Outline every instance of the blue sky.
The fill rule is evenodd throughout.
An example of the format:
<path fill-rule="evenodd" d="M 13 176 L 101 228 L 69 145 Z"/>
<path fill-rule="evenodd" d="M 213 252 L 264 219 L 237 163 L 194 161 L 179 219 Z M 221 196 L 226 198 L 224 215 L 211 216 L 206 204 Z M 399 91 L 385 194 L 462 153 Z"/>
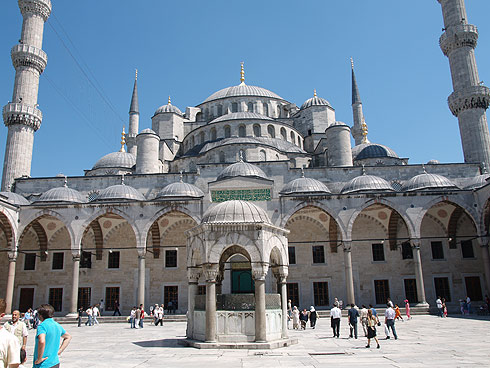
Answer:
<path fill-rule="evenodd" d="M 463 160 L 457 120 L 448 109 L 446 99 L 452 90 L 448 61 L 437 46 L 443 25 L 441 9 L 437 0 L 395 1 L 391 0 L 307 1 L 274 0 L 218 1 L 103 0 L 67 1 L 53 0 L 53 13 L 45 26 L 43 49 L 48 53 L 48 65 L 40 80 L 39 104 L 44 116 L 42 125 L 35 138 L 31 176 L 38 177 L 58 174 L 81 175 L 105 154 L 118 150 L 122 126 L 127 123 L 135 67 L 139 69 L 140 130 L 151 126 L 151 115 L 171 94 L 173 104 L 184 110 L 186 106 L 195 106 L 215 91 L 239 83 L 240 62 L 245 61 L 246 83 L 267 88 L 299 106 L 317 90 L 318 95 L 328 100 L 335 108 L 337 119 L 352 125 L 350 65 L 349 58 L 353 56 L 370 140 L 390 146 L 402 157 L 410 157 L 409 163 L 423 163 L 435 158 L 443 162 L 459 162 Z M 20 37 L 22 19 L 16 0 L 4 0 L 0 17 L 0 99 L 2 106 L 11 99 L 15 72 L 8 52 Z M 469 22 L 478 26 L 480 34 L 476 55 L 481 79 L 490 85 L 490 0 L 466 0 Z M 0 157 L 3 161 L 7 129 L 0 129 Z"/>

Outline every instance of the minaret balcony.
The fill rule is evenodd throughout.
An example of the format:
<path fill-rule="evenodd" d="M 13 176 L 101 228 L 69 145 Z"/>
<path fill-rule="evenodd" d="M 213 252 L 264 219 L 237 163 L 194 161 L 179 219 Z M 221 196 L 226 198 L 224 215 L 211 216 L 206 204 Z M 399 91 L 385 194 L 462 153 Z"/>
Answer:
<path fill-rule="evenodd" d="M 41 16 L 44 20 L 46 22 L 50 15 L 52 7 L 51 0 L 19 0 L 18 2 L 20 10 L 23 16 L 31 14 Z"/>
<path fill-rule="evenodd" d="M 42 120 L 42 112 L 35 107 L 26 104 L 20 103 L 9 103 L 3 107 L 3 114 L 4 124 L 7 126 L 18 124 L 21 124 L 32 127 L 36 131 L 38 130 L 41 124 Z"/>
<path fill-rule="evenodd" d="M 440 47 L 446 57 L 451 51 L 455 49 L 467 46 L 475 48 L 477 44 L 478 34 L 478 30 L 476 26 L 469 24 L 459 24 L 461 25 L 453 26 L 449 27 L 441 36 L 439 40 Z"/>
<path fill-rule="evenodd" d="M 453 92 L 448 98 L 448 104 L 450 109 L 454 116 L 458 116 L 461 112 L 469 109 L 482 108 L 486 110 L 490 104 L 490 89 L 485 86 L 473 86 L 466 88 Z"/>
<path fill-rule="evenodd" d="M 41 74 L 44 70 L 47 64 L 47 54 L 43 50 L 38 48 L 31 45 L 21 44 L 16 44 L 11 50 L 11 56 L 13 64 L 16 69 L 23 66 L 26 67 L 30 67 L 34 68 Z"/>

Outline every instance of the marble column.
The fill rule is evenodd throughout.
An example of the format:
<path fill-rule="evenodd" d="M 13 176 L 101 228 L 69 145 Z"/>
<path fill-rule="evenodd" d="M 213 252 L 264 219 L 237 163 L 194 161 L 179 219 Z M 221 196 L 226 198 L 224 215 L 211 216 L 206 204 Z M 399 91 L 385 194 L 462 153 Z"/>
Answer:
<path fill-rule="evenodd" d="M 218 269 L 218 265 L 209 265 L 205 268 L 204 272 L 206 280 L 206 313 L 205 315 L 206 321 L 205 342 L 216 342 L 217 327 L 216 304 L 216 279 L 218 276 L 219 271 Z"/>
<path fill-rule="evenodd" d="M 480 237 L 478 241 L 481 248 L 484 271 L 486 287 L 485 289 L 487 295 L 490 291 L 490 263 L 489 244 L 489 240 L 487 236 L 483 237 Z"/>
<path fill-rule="evenodd" d="M 145 302 L 145 272 L 146 270 L 145 255 L 138 255 L 138 305 L 143 304 L 144 306 Z"/>
<path fill-rule="evenodd" d="M 8 253 L 9 264 L 6 291 L 5 297 L 6 305 L 6 309 L 5 313 L 10 315 L 12 311 L 13 301 L 13 297 L 15 277 L 16 266 L 17 252 L 13 253 Z"/>
<path fill-rule="evenodd" d="M 266 312 L 265 289 L 265 280 L 267 272 L 261 270 L 259 271 L 253 270 L 253 274 L 255 285 L 255 342 L 267 342 L 266 329 Z"/>
<path fill-rule="evenodd" d="M 423 306 L 429 305 L 426 300 L 424 283 L 423 276 L 423 272 L 422 268 L 420 251 L 421 239 L 411 239 L 412 246 L 414 263 L 415 271 L 416 282 L 418 305 Z"/>
<path fill-rule="evenodd" d="M 287 276 L 285 275 L 280 275 L 279 277 L 279 281 L 281 298 L 282 320 L 282 330 L 281 337 L 284 339 L 288 338 L 287 321 L 288 317 L 287 296 L 287 282 L 286 284 Z"/>
<path fill-rule="evenodd" d="M 79 278 L 80 256 L 80 254 L 73 254 L 72 282 L 70 305 L 69 312 L 67 316 L 73 317 L 77 317 L 78 305 L 78 300 Z"/>
<path fill-rule="evenodd" d="M 194 323 L 195 296 L 197 295 L 199 275 L 199 270 L 195 268 L 188 268 L 188 306 L 187 321 L 187 325 L 186 334 L 187 338 L 193 339 Z"/>
<path fill-rule="evenodd" d="M 352 257 L 351 253 L 352 243 L 351 241 L 343 241 L 344 260 L 344 264 L 346 284 L 347 298 L 347 304 L 355 304 L 354 283 L 353 279 L 352 262 Z"/>

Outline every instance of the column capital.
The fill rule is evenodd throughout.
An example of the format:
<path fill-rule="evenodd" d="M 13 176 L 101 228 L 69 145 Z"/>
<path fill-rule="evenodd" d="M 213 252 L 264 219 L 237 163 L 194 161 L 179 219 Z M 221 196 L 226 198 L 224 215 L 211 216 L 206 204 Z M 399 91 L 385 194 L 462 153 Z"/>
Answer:
<path fill-rule="evenodd" d="M 252 276 L 254 280 L 259 281 L 264 281 L 268 272 L 268 266 L 264 265 L 259 265 L 254 267 L 252 267 Z"/>
<path fill-rule="evenodd" d="M 216 282 L 216 280 L 219 274 L 219 265 L 217 264 L 207 264 L 203 266 L 203 274 L 207 282 Z"/>
<path fill-rule="evenodd" d="M 188 267 L 187 272 L 188 282 L 191 283 L 195 283 L 197 284 L 200 277 L 202 273 L 202 269 L 201 268 L 193 267 Z"/>
<path fill-rule="evenodd" d="M 281 266 L 276 266 L 272 267 L 272 271 L 274 275 L 279 283 L 286 283 L 286 282 L 288 275 L 288 266 L 283 265 Z"/>
<path fill-rule="evenodd" d="M 138 259 L 146 259 L 146 254 L 139 254 L 138 257 Z"/>
<path fill-rule="evenodd" d="M 343 241 L 342 243 L 344 253 L 345 252 L 351 252 L 352 246 L 352 241 Z"/>
<path fill-rule="evenodd" d="M 421 245 L 421 239 L 419 238 L 413 238 L 411 239 L 410 240 L 410 241 L 412 249 L 416 249 L 419 250 Z"/>
<path fill-rule="evenodd" d="M 8 258 L 9 262 L 16 262 L 16 261 L 18 254 L 16 251 L 14 252 L 8 252 Z"/>
<path fill-rule="evenodd" d="M 488 248 L 489 246 L 489 237 L 488 235 L 486 236 L 481 236 L 477 238 L 478 242 L 480 246 L 480 247 L 484 248 Z"/>
<path fill-rule="evenodd" d="M 81 255 L 79 254 L 72 254 L 72 258 L 73 262 L 77 262 L 77 261 L 79 262 L 81 258 Z"/>

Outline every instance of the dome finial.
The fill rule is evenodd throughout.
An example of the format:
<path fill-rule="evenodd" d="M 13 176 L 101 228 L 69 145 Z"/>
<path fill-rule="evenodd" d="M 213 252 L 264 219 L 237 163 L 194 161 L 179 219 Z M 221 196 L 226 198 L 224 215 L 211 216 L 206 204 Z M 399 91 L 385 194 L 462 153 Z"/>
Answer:
<path fill-rule="evenodd" d="M 241 83 L 244 83 L 245 79 L 244 72 L 244 63 L 242 60 L 241 65 L 240 80 Z"/>
<path fill-rule="evenodd" d="M 314 97 L 317 97 L 317 92 L 315 88 L 314 91 Z"/>
<path fill-rule="evenodd" d="M 123 172 L 121 175 L 121 185 L 125 185 L 124 181 L 125 179 L 125 175 Z"/>
<path fill-rule="evenodd" d="M 485 174 L 489 173 L 487 171 L 487 170 L 486 166 L 484 162 L 482 162 L 480 167 L 480 171 L 482 175 Z"/>
<path fill-rule="evenodd" d="M 362 166 L 362 175 L 366 175 L 365 165 L 364 164 L 360 165 Z"/>
<path fill-rule="evenodd" d="M 239 153 L 239 162 L 243 162 L 244 161 L 243 158 L 243 151 L 240 150 Z"/>
<path fill-rule="evenodd" d="M 180 182 L 183 183 L 183 170 L 181 170 L 180 173 Z"/>
<path fill-rule="evenodd" d="M 424 164 L 422 164 L 423 173 L 426 174 L 427 174 L 426 168 Z"/>
<path fill-rule="evenodd" d="M 138 75 L 138 70 L 136 67 L 135 72 L 135 81 L 137 81 Z"/>
<path fill-rule="evenodd" d="M 301 167 L 301 178 L 305 178 L 304 171 L 304 167 Z"/>
<path fill-rule="evenodd" d="M 125 147 L 124 147 L 126 142 L 125 137 L 126 133 L 125 135 L 125 126 L 123 126 L 123 128 L 121 136 L 121 147 L 120 152 L 125 152 Z"/>
<path fill-rule="evenodd" d="M 171 105 L 171 97 L 169 94 L 168 99 L 168 105 Z"/>
<path fill-rule="evenodd" d="M 68 176 L 64 175 L 64 185 L 63 185 L 66 189 L 67 185 L 67 177 Z"/>
<path fill-rule="evenodd" d="M 362 144 L 370 143 L 367 137 L 368 133 L 368 127 L 363 116 L 361 126 L 362 138 Z"/>

